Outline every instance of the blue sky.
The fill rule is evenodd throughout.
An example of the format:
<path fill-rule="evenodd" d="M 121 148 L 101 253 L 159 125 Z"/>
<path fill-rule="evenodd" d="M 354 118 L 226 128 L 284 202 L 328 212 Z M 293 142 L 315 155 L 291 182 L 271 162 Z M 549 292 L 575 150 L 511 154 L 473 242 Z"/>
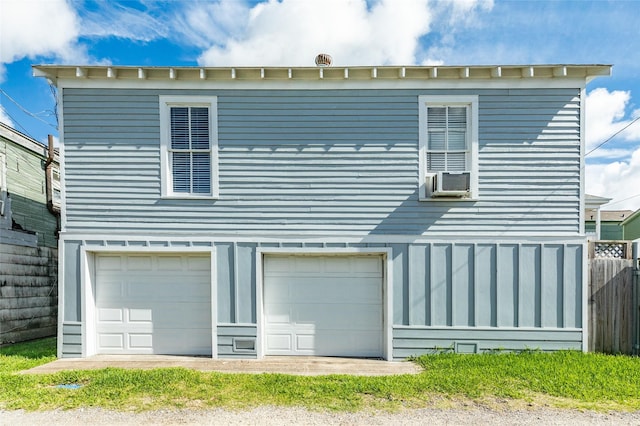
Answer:
<path fill-rule="evenodd" d="M 48 133 L 58 136 L 54 99 L 46 80 L 31 77 L 31 64 L 107 64 L 120 65 L 231 66 L 254 65 L 311 66 L 316 52 L 327 52 L 333 56 L 335 65 L 435 64 L 454 65 L 561 64 L 613 64 L 613 76 L 597 78 L 587 86 L 587 153 L 628 124 L 627 129 L 586 157 L 586 188 L 588 193 L 613 198 L 607 209 L 640 209 L 640 121 L 633 122 L 640 114 L 640 1 L 539 1 L 469 0 L 447 1 L 411 0 L 282 0 L 278 1 L 212 0 L 155 1 L 151 0 L 1 0 L 0 9 L 0 120 L 40 141 L 45 141 Z"/>

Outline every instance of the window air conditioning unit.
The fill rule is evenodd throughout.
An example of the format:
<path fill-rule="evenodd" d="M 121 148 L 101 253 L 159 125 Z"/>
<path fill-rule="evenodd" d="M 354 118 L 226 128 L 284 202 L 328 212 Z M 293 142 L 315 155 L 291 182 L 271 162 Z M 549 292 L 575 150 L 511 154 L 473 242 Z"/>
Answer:
<path fill-rule="evenodd" d="M 462 197 L 469 196 L 470 190 L 470 172 L 451 172 L 439 171 L 431 177 L 432 185 L 431 192 L 433 197 Z"/>

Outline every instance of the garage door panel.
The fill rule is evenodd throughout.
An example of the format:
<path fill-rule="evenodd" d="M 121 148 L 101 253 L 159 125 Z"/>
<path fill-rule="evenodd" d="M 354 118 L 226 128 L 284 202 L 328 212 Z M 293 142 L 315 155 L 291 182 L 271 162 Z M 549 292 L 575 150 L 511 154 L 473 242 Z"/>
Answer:
<path fill-rule="evenodd" d="M 343 279 L 328 280 L 325 278 L 302 278 L 296 283 L 292 283 L 289 285 L 291 289 L 289 300 L 298 302 L 339 303 L 346 301 L 361 300 L 380 302 L 381 298 L 381 292 L 379 279 L 356 279 L 352 278 L 349 283 L 345 283 Z"/>
<path fill-rule="evenodd" d="M 123 310 L 118 308 L 99 308 L 97 311 L 97 318 L 99 322 L 118 322 L 120 323 L 124 321 L 124 317 Z"/>
<path fill-rule="evenodd" d="M 98 337 L 98 346 L 99 350 L 103 351 L 107 349 L 121 350 L 124 346 L 125 338 L 124 333 L 101 333 Z"/>
<path fill-rule="evenodd" d="M 98 323 L 107 322 L 118 322 L 123 324 L 128 327 L 140 323 L 152 323 L 155 329 L 178 328 L 188 329 L 203 328 L 211 329 L 211 312 L 209 306 L 203 306 L 203 304 L 165 303 L 155 302 L 152 308 L 149 308 L 139 302 L 135 303 L 129 303 L 130 308 L 122 309 L 110 309 L 100 308 L 98 311 Z"/>
<path fill-rule="evenodd" d="M 99 298 L 101 300 L 117 300 L 121 299 L 124 293 L 124 283 L 122 280 L 102 279 L 100 285 L 101 286 L 96 286 L 96 298 Z"/>
<path fill-rule="evenodd" d="M 326 305 L 320 304 L 312 305 L 306 304 L 302 305 L 292 306 L 293 316 L 292 326 L 303 324 L 313 324 L 317 330 L 339 329 L 348 325 L 348 328 L 362 330 L 375 330 L 380 329 L 380 325 L 382 320 L 381 305 L 365 305 L 354 308 L 354 305 L 349 304 L 335 305 L 329 310 Z"/>
<path fill-rule="evenodd" d="M 153 309 L 148 309 L 143 308 L 139 309 L 129 309 L 129 322 L 133 323 L 146 322 L 153 322 Z"/>
<path fill-rule="evenodd" d="M 272 303 L 269 310 L 265 315 L 267 323 L 276 324 L 287 324 L 292 322 L 291 305 L 289 304 Z"/>
<path fill-rule="evenodd" d="M 127 270 L 132 271 L 152 271 L 153 267 L 153 262 L 154 258 L 151 256 L 134 256 L 126 258 Z"/>
<path fill-rule="evenodd" d="M 149 277 L 138 280 L 125 282 L 123 285 L 126 290 L 124 293 L 123 298 L 127 300 L 139 300 L 144 302 L 151 301 L 159 301 L 166 300 L 168 294 L 171 294 L 171 300 L 177 302 L 202 302 L 201 297 L 204 293 L 209 292 L 210 285 L 190 282 L 191 281 L 208 279 L 208 277 L 193 276 L 182 278 L 187 282 L 181 283 L 177 280 L 174 282 L 145 282 L 143 279 L 149 280 Z"/>
<path fill-rule="evenodd" d="M 184 258 L 180 256 L 169 256 L 163 255 L 165 256 L 158 256 L 157 261 L 158 259 L 158 271 L 183 271 L 187 269 L 184 263 Z"/>
<path fill-rule="evenodd" d="M 150 333 L 136 333 L 128 332 L 128 347 L 135 350 L 138 349 L 148 349 L 153 348 L 153 335 Z"/>
<path fill-rule="evenodd" d="M 266 339 L 266 349 L 268 353 L 273 354 L 288 354 L 294 349 L 292 343 L 294 337 L 292 333 L 279 333 L 275 332 L 269 334 Z"/>
<path fill-rule="evenodd" d="M 111 256 L 107 255 L 102 255 L 96 259 L 96 268 L 101 271 L 119 271 L 123 269 L 122 260 L 122 256 L 116 255 Z"/>
<path fill-rule="evenodd" d="M 266 256 L 264 262 L 264 308 L 266 353 L 276 355 L 373 356 L 382 356 L 383 317 L 382 298 L 382 260 L 380 256 Z"/>
<path fill-rule="evenodd" d="M 282 303 L 288 303 L 290 300 L 290 295 L 289 291 L 290 283 L 289 281 L 282 281 L 278 282 L 274 282 L 270 287 L 270 291 L 267 293 L 265 293 L 265 303 L 271 303 L 275 304 Z"/>
<path fill-rule="evenodd" d="M 210 267 L 210 257 L 187 255 L 102 255 L 96 256 L 96 298 L 97 344 L 99 353 L 140 353 L 209 355 L 212 349 L 212 329 Z M 186 269 L 193 266 L 192 270 Z"/>

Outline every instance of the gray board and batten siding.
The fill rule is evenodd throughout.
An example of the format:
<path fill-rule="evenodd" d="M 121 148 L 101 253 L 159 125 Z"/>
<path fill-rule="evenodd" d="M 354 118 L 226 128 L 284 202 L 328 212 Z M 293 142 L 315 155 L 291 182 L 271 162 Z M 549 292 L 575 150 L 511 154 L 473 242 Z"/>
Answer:
<path fill-rule="evenodd" d="M 214 251 L 218 357 L 255 357 L 257 353 L 235 342 L 258 337 L 256 257 L 260 249 L 332 249 L 385 248 L 391 251 L 387 272 L 392 278 L 392 359 L 450 348 L 459 352 L 506 350 L 583 348 L 584 240 L 581 235 L 581 88 L 472 89 L 240 90 L 103 89 L 63 87 L 61 93 L 64 122 L 65 218 L 63 235 L 61 356 L 82 356 L 83 328 L 81 289 L 83 251 L 156 248 L 211 247 Z M 420 95 L 478 95 L 478 193 L 475 201 L 418 201 L 418 99 Z M 217 96 L 220 197 L 214 200 L 161 199 L 159 96 L 163 95 Z"/>
<path fill-rule="evenodd" d="M 63 247 L 65 255 L 63 344 L 61 356 L 79 356 L 82 352 L 82 343 L 78 336 L 81 332 L 80 249 L 117 251 L 127 248 L 179 250 L 185 247 L 200 248 L 215 247 L 218 350 L 218 357 L 256 357 L 256 350 L 234 350 L 233 339 L 256 338 L 256 256 L 259 249 L 326 250 L 391 248 L 391 267 L 387 273 L 391 275 L 393 299 L 392 318 L 393 359 L 399 359 L 414 355 L 452 349 L 460 351 L 531 350 L 582 349 L 583 243 L 540 242 L 536 243 L 444 242 L 406 244 L 352 243 L 267 243 L 196 241 L 176 239 L 163 241 L 132 240 L 128 241 L 65 241 Z"/>
<path fill-rule="evenodd" d="M 66 231 L 84 233 L 127 232 L 175 232 L 267 234 L 294 234 L 359 235 L 366 234 L 419 235 L 440 234 L 574 236 L 579 233 L 580 181 L 580 89 L 407 90 L 136 90 L 63 88 L 62 94 L 64 117 L 64 140 L 66 199 Z M 419 202 L 418 197 L 418 95 L 478 94 L 479 98 L 479 190 L 476 202 Z M 220 198 L 215 201 L 161 199 L 159 95 L 179 95 L 217 96 Z"/>

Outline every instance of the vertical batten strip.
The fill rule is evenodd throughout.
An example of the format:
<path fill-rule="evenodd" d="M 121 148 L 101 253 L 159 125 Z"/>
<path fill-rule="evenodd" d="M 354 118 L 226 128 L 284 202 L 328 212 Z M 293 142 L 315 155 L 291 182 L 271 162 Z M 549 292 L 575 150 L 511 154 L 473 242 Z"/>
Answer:
<path fill-rule="evenodd" d="M 349 77 L 349 70 L 350 69 L 346 68 L 344 70 L 344 79 L 348 79 Z"/>
<path fill-rule="evenodd" d="M 202 67 L 199 71 L 199 76 L 201 80 L 205 80 L 207 76 L 206 74 L 206 70 L 203 68 Z"/>
<path fill-rule="evenodd" d="M 292 79 L 292 70 L 290 67 L 288 70 L 288 79 Z"/>
<path fill-rule="evenodd" d="M 454 278 L 455 256 L 455 243 L 449 243 L 450 252 L 449 267 L 447 281 L 447 287 L 446 296 L 447 300 L 448 310 L 446 321 L 447 326 L 451 327 L 455 325 L 454 323 L 455 313 L 455 305 L 454 301 L 456 297 L 454 290 Z"/>
<path fill-rule="evenodd" d="M 522 244 L 518 242 L 516 249 L 517 252 L 516 257 L 517 261 L 516 262 L 517 271 L 513 274 L 518 278 L 514 284 L 513 282 L 515 296 L 514 298 L 516 303 L 514 303 L 514 327 L 519 327 L 521 322 L 520 313 L 520 309 L 521 297 L 519 284 L 522 280 L 522 269 L 521 265 L 522 261 Z"/>
<path fill-rule="evenodd" d="M 425 306 L 426 310 L 425 315 L 425 325 L 430 327 L 433 323 L 433 312 L 431 303 L 433 298 L 432 295 L 432 282 L 431 278 L 432 262 L 432 243 L 428 243 L 425 248 L 425 266 L 428 268 L 425 272 L 425 280 L 426 282 L 424 286 L 425 296 Z"/>
<path fill-rule="evenodd" d="M 566 244 L 560 245 L 561 249 L 561 262 L 557 262 L 561 265 L 562 269 L 558 274 L 559 284 L 560 288 L 557 292 L 558 296 L 561 300 L 557 302 L 558 309 L 562 309 L 560 313 L 557 317 L 558 322 L 557 327 L 564 328 L 566 323 L 566 306 L 565 302 L 566 298 L 565 290 L 567 281 L 566 276 L 567 267 L 566 264 Z"/>
<path fill-rule="evenodd" d="M 176 72 L 174 68 L 170 68 L 169 71 L 169 78 L 172 80 L 176 79 Z"/>
<path fill-rule="evenodd" d="M 429 77 L 434 79 L 438 77 L 438 71 L 437 67 L 434 67 L 429 70 Z"/>
<path fill-rule="evenodd" d="M 468 319 L 474 322 L 470 325 L 475 327 L 479 324 L 478 314 L 479 310 L 478 307 L 479 303 L 478 298 L 478 292 L 477 283 L 479 279 L 478 274 L 478 250 L 477 243 L 472 243 L 473 270 L 471 276 L 472 276 L 473 300 L 469 302 L 473 304 L 473 317 Z M 491 306 L 490 309 L 494 309 Z"/>
<path fill-rule="evenodd" d="M 494 267 L 495 285 L 495 294 L 493 302 L 494 304 L 495 315 L 492 319 L 492 326 L 499 327 L 500 325 L 499 315 L 501 312 L 499 309 L 501 300 L 500 299 L 500 285 L 501 281 L 500 270 L 499 264 L 500 266 L 500 243 L 495 243 L 495 263 Z M 511 303 L 513 303 L 513 299 L 512 297 Z"/>
<path fill-rule="evenodd" d="M 413 317 L 413 312 L 412 305 L 411 301 L 414 300 L 414 294 L 416 286 L 416 282 L 414 269 L 409 265 L 413 265 L 415 260 L 414 258 L 415 256 L 414 251 L 417 247 L 413 245 L 407 245 L 407 263 L 409 266 L 407 273 L 407 283 L 408 290 L 405 296 L 410 301 L 407 305 L 407 310 L 408 326 L 417 325 L 415 320 Z"/>
<path fill-rule="evenodd" d="M 536 289 L 539 296 L 539 302 L 537 306 L 538 312 L 534 312 L 534 326 L 543 327 L 546 316 L 545 310 L 543 308 L 545 300 L 544 299 L 545 295 L 543 291 L 544 287 L 543 282 L 545 278 L 545 268 L 544 264 L 545 256 L 545 246 L 544 242 L 539 244 L 540 250 L 540 267 L 538 272 L 539 274 L 539 282 L 536 282 Z M 538 318 L 538 324 L 535 323 L 536 313 Z"/>
<path fill-rule="evenodd" d="M 375 66 L 373 69 L 372 67 L 371 73 L 371 77 L 374 79 L 378 78 L 377 77 L 377 69 Z"/>
<path fill-rule="evenodd" d="M 114 69 L 112 67 L 108 67 L 107 70 L 107 77 L 108 79 L 112 79 L 116 78 L 116 74 Z"/>
<path fill-rule="evenodd" d="M 231 79 L 236 79 L 236 70 L 235 68 L 231 68 Z"/>
<path fill-rule="evenodd" d="M 146 74 L 144 69 L 142 68 L 138 68 L 138 79 L 146 79 Z"/>
<path fill-rule="evenodd" d="M 239 292 L 238 285 L 239 287 L 238 272 L 238 257 L 237 242 L 232 242 L 233 252 L 233 281 L 233 306 L 234 312 L 231 316 L 233 323 L 237 323 L 239 315 L 240 310 L 239 297 Z"/>

